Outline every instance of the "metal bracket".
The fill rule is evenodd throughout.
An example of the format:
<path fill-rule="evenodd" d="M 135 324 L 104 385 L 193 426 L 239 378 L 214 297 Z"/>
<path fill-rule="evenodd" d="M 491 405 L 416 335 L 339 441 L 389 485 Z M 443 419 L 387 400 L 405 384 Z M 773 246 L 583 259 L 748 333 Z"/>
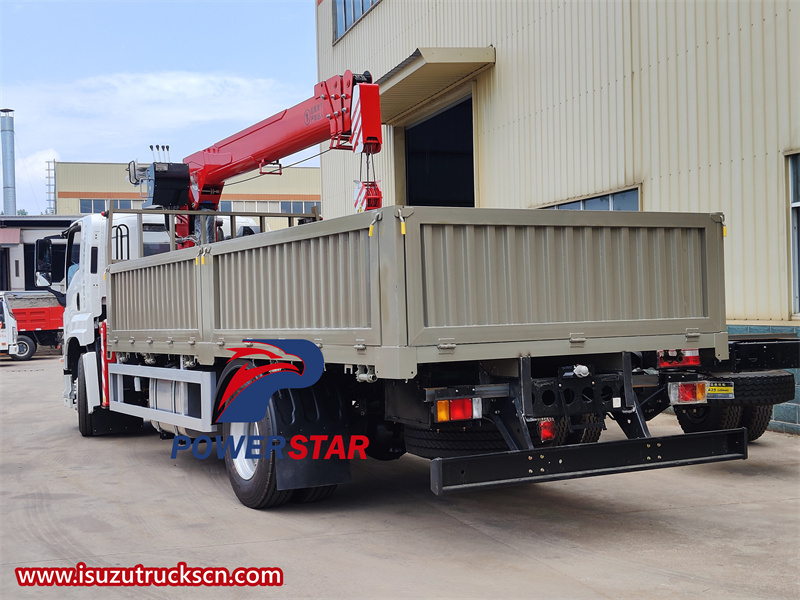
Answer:
<path fill-rule="evenodd" d="M 687 328 L 685 331 L 685 337 L 686 341 L 696 341 L 700 338 L 701 334 L 699 329 L 693 328 Z"/>
<path fill-rule="evenodd" d="M 282 166 L 280 161 L 273 161 L 269 162 L 261 161 L 259 164 L 259 175 L 282 175 Z M 274 170 L 266 171 L 263 169 L 266 167 Z"/>
<path fill-rule="evenodd" d="M 530 394 L 530 376 L 527 386 L 516 383 L 510 385 L 511 396 L 503 401 L 502 399 L 495 402 L 490 417 L 498 429 L 511 450 L 520 450 L 533 449 L 533 445 L 528 428 L 523 406 L 525 390 Z"/>
<path fill-rule="evenodd" d="M 455 338 L 440 338 L 438 341 L 437 348 L 440 354 L 453 354 L 456 347 Z"/>
<path fill-rule="evenodd" d="M 534 412 L 533 407 L 533 386 L 532 381 L 531 356 L 523 356 L 519 358 L 519 378 L 520 394 L 522 402 L 522 411 L 524 417 L 532 417 Z"/>
<path fill-rule="evenodd" d="M 623 360 L 623 377 L 624 403 L 627 408 L 613 414 L 620 427 L 629 439 L 642 438 L 649 438 L 651 435 L 647 426 L 645 416 L 640 404 L 637 396 L 633 389 L 632 380 L 632 364 L 630 352 L 623 352 L 622 356 Z"/>
<path fill-rule="evenodd" d="M 584 347 L 586 343 L 586 339 L 585 334 L 581 333 L 570 333 L 569 342 L 571 347 Z"/>

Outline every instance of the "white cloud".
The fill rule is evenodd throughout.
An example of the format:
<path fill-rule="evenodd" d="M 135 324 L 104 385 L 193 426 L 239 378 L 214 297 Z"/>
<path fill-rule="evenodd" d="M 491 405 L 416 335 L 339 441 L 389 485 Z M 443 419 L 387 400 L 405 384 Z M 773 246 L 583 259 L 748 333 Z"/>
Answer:
<path fill-rule="evenodd" d="M 116 162 L 124 159 L 116 155 L 119 150 L 144 149 L 152 143 L 169 143 L 174 148 L 180 148 L 181 156 L 190 154 L 241 128 L 265 118 L 312 95 L 313 90 L 297 90 L 269 79 L 251 79 L 221 74 L 204 74 L 176 71 L 155 73 L 122 73 L 92 77 L 65 83 L 38 82 L 6 87 L 3 101 L 16 110 L 17 130 L 27 141 L 27 145 L 39 148 L 53 146 L 68 160 L 101 160 Z M 208 140 L 198 145 L 196 140 Z"/>

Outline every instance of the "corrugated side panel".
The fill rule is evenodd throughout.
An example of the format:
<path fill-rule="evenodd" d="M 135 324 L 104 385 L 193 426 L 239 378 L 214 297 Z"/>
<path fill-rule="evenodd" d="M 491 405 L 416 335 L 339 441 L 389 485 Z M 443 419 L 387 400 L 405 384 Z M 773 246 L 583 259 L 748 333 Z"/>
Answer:
<path fill-rule="evenodd" d="M 557 339 L 579 332 L 589 336 L 612 336 L 684 333 L 690 327 L 719 332 L 719 290 L 715 289 L 717 274 L 709 281 L 709 231 L 703 226 L 678 226 L 668 221 L 665 226 L 619 227 L 601 221 L 598 225 L 584 224 L 560 224 L 525 224 L 525 213 L 514 211 L 507 222 L 515 223 L 514 215 L 520 216 L 520 225 L 468 223 L 422 223 L 414 233 L 419 235 L 419 256 L 408 243 L 409 294 L 419 294 L 409 304 L 417 303 L 418 311 L 409 310 L 409 336 L 412 345 L 436 343 L 440 338 L 452 338 L 457 342 L 472 342 Z M 659 222 L 648 215 L 649 222 Z"/>
<path fill-rule="evenodd" d="M 197 270 L 193 257 L 191 259 L 158 264 L 112 273 L 111 278 L 112 298 L 110 318 L 111 329 L 115 331 L 138 332 L 150 330 L 168 330 L 174 332 L 178 339 L 180 332 L 198 332 L 198 303 L 196 282 Z"/>
<path fill-rule="evenodd" d="M 368 342 L 377 340 L 378 328 L 370 335 L 374 319 L 372 302 L 373 292 L 368 229 L 358 229 L 227 252 L 215 253 L 213 260 L 217 298 L 215 320 L 215 330 L 250 331 L 250 337 L 276 335 L 281 332 L 292 331 L 314 337 L 324 330 L 325 341 L 332 342 L 336 337 L 336 329 L 343 333 L 350 344 L 357 336 Z"/>

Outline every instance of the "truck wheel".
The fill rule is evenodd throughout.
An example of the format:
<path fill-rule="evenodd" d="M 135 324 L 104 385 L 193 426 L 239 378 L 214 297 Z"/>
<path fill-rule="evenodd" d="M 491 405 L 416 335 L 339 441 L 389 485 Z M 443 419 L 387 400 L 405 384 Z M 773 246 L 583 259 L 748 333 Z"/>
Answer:
<path fill-rule="evenodd" d="M 773 409 L 773 405 L 761 405 L 759 406 L 750 406 L 744 407 L 741 425 L 747 428 L 748 436 L 748 441 L 753 441 L 761 437 L 768 427 L 772 417 Z"/>
<path fill-rule="evenodd" d="M 318 502 L 327 499 L 333 494 L 337 487 L 337 485 L 327 485 L 318 487 L 297 489 L 293 491 L 292 501 L 298 503 L 309 503 Z"/>
<path fill-rule="evenodd" d="M 742 417 L 742 406 L 717 406 L 699 405 L 695 407 L 675 407 L 675 413 L 683 431 L 687 433 L 694 433 L 739 428 Z"/>
<path fill-rule="evenodd" d="M 92 417 L 88 409 L 88 397 L 83 362 L 79 357 L 78 364 L 77 391 L 77 401 L 78 423 L 79 431 L 83 437 L 92 437 L 94 434 L 93 430 Z"/>
<path fill-rule="evenodd" d="M 33 356 L 36 351 L 37 347 L 35 340 L 26 335 L 19 335 L 17 340 L 18 346 L 18 354 L 11 357 L 15 360 L 22 361 L 28 360 Z"/>
<path fill-rule="evenodd" d="M 717 404 L 722 405 L 730 403 L 746 406 L 771 405 L 783 403 L 795 398 L 795 384 L 794 377 L 791 373 L 781 370 L 766 371 L 731 373 L 714 373 L 712 380 L 721 381 L 732 381 L 734 385 L 734 392 L 735 396 L 733 400 L 719 400 Z"/>
<path fill-rule="evenodd" d="M 290 501 L 294 490 L 279 491 L 276 486 L 275 459 L 274 452 L 270 451 L 269 456 L 264 456 L 263 447 L 257 452 L 257 458 L 247 458 L 245 451 L 248 443 L 244 439 L 238 457 L 232 458 L 232 452 L 225 453 L 225 462 L 232 488 L 242 504 L 251 508 L 258 509 L 278 506 Z M 269 413 L 258 423 L 223 423 L 223 439 L 233 438 L 233 447 L 238 446 L 240 438 L 258 435 L 263 436 L 266 441 L 272 430 Z"/>

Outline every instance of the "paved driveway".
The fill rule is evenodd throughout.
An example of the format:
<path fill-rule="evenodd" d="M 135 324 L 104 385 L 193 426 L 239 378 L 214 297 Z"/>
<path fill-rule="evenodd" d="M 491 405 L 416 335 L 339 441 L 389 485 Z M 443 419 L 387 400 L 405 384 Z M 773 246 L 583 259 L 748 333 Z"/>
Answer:
<path fill-rule="evenodd" d="M 800 586 L 800 438 L 769 432 L 751 446 L 749 460 L 468 493 L 438 498 L 429 491 L 428 461 L 409 456 L 389 464 L 370 460 L 356 464 L 353 484 L 342 486 L 330 500 L 312 505 L 287 505 L 276 510 L 254 511 L 237 503 L 221 461 L 197 461 L 187 451 L 172 461 L 169 444 L 154 433 L 84 439 L 78 434 L 76 413 L 61 406 L 62 379 L 58 357 L 37 357 L 25 364 L 0 358 L 0 502 L 1 518 L 0 595 L 4 598 L 149 598 L 294 597 L 379 598 L 383 597 L 592 598 L 799 598 Z M 285 572 L 283 588 L 19 588 L 14 573 L 15 566 L 74 567 L 80 560 L 90 566 L 174 566 L 181 560 L 190 566 L 279 567 Z M 673 417 L 663 415 L 651 423 L 655 435 L 679 433 Z M 622 437 L 611 430 L 602 439 Z"/>

